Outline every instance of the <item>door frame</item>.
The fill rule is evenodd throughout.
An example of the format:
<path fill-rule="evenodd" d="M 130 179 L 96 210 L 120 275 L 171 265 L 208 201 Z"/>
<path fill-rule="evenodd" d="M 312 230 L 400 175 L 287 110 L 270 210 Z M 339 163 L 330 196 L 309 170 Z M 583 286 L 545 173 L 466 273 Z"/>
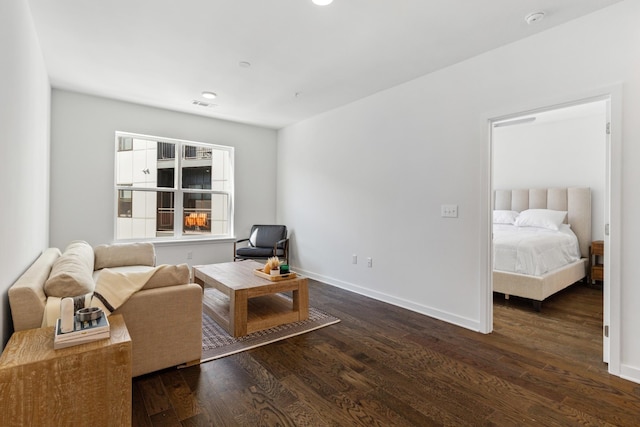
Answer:
<path fill-rule="evenodd" d="M 531 101 L 523 105 L 508 107 L 483 116 L 481 122 L 482 132 L 485 142 L 485 153 L 483 165 L 483 188 L 486 196 L 481 199 L 480 213 L 482 211 L 481 238 L 480 247 L 483 270 L 481 274 L 480 323 L 480 332 L 489 333 L 493 331 L 492 224 L 493 188 L 493 156 L 492 123 L 579 104 L 604 100 L 608 101 L 608 116 L 610 125 L 607 143 L 605 196 L 605 223 L 609 223 L 609 234 L 605 238 L 606 247 L 604 262 L 606 267 L 603 288 L 604 295 L 603 344 L 603 357 L 608 357 L 608 372 L 620 377 L 621 335 L 620 260 L 621 256 L 621 202 L 622 84 L 612 86 L 550 100 Z M 604 337 L 604 329 L 608 326 L 609 336 L 607 341 Z"/>

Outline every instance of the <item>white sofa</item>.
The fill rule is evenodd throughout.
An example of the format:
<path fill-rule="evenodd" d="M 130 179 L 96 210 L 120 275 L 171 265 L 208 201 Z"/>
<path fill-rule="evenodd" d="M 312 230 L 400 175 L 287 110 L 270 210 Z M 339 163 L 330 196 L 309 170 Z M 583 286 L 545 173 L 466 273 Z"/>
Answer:
<path fill-rule="evenodd" d="M 202 289 L 198 284 L 189 283 L 189 267 L 185 264 L 173 266 L 160 266 L 144 286 L 111 314 L 122 314 L 132 340 L 132 377 L 174 366 L 199 361 L 201 356 L 202 340 Z M 48 297 L 78 296 L 85 293 L 85 288 L 94 286 L 98 276 L 104 268 L 123 272 L 152 270 L 155 266 L 155 249 L 151 243 L 139 243 L 103 245 L 92 248 L 85 242 L 77 241 L 71 243 L 63 253 L 57 248 L 47 248 L 8 290 L 14 331 L 42 327 Z M 53 285 L 56 281 L 62 285 L 54 289 Z"/>

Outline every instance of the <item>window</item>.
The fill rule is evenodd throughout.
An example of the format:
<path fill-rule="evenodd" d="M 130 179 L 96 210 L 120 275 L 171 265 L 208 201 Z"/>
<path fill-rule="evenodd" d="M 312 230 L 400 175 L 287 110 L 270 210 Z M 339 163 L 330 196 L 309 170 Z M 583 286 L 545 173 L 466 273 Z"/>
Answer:
<path fill-rule="evenodd" d="M 115 187 L 117 201 L 115 234 L 117 240 L 136 239 L 207 237 L 229 237 L 233 235 L 232 224 L 233 189 L 233 148 L 224 146 L 116 132 Z"/>

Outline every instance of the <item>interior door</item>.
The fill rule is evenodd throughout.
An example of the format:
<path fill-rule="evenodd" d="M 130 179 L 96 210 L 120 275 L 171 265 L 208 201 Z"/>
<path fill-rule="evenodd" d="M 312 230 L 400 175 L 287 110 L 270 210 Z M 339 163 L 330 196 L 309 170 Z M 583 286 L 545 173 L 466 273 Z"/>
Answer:
<path fill-rule="evenodd" d="M 603 361 L 608 364 L 610 360 L 610 350 L 609 327 L 611 323 L 611 309 L 610 305 L 611 297 L 611 279 L 610 268 L 611 264 L 610 259 L 610 237 L 609 228 L 610 224 L 611 190 L 611 137 L 610 125 L 611 123 L 611 99 L 606 99 L 606 124 L 605 128 L 606 136 L 606 154 L 605 203 L 604 222 L 605 224 L 604 237 L 605 250 L 603 259 L 604 269 L 603 292 Z"/>

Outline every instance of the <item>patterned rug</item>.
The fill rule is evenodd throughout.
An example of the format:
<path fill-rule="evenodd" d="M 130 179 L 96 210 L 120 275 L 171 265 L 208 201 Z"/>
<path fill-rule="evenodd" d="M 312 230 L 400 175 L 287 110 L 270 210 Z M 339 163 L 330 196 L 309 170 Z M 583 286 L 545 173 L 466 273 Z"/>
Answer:
<path fill-rule="evenodd" d="M 340 322 L 340 320 L 314 307 L 309 307 L 309 319 L 302 321 L 290 323 L 256 332 L 237 338 L 230 335 L 211 318 L 207 313 L 210 308 L 207 303 L 217 299 L 219 300 L 220 294 L 212 288 L 206 288 L 203 298 L 203 325 L 202 356 L 201 363 L 227 356 L 308 332 Z"/>

